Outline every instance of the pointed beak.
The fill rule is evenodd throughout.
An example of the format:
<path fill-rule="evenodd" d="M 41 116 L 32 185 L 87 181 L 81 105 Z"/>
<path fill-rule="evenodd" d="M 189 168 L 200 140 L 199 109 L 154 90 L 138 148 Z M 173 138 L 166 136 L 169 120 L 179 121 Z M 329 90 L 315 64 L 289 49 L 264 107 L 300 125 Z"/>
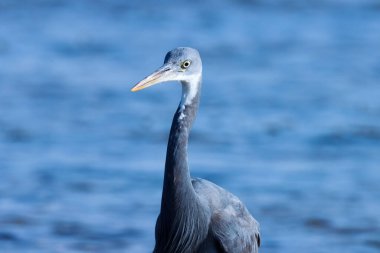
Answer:
<path fill-rule="evenodd" d="M 164 65 L 160 68 L 154 72 L 150 75 L 145 78 L 135 85 L 131 90 L 133 92 L 135 92 L 146 88 L 162 82 L 169 81 L 170 81 L 169 76 L 170 71 L 171 73 L 171 68 L 168 64 Z"/>

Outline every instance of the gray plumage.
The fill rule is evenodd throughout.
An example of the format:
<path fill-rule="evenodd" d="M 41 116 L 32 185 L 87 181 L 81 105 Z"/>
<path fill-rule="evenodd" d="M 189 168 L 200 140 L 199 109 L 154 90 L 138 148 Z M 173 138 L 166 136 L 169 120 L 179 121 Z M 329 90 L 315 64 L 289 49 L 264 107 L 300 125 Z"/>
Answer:
<path fill-rule="evenodd" d="M 136 85 L 132 90 L 136 91 L 160 82 L 176 80 L 182 84 L 182 99 L 173 119 L 168 142 L 162 195 L 161 210 L 157 220 L 155 233 L 156 243 L 153 253 L 257 253 L 260 243 L 259 224 L 250 214 L 245 206 L 237 197 L 218 186 L 206 180 L 190 177 L 187 154 L 188 139 L 192 124 L 196 116 L 200 99 L 202 64 L 198 51 L 191 48 L 177 48 L 167 53 L 165 58 L 164 65 L 154 73 Z"/>

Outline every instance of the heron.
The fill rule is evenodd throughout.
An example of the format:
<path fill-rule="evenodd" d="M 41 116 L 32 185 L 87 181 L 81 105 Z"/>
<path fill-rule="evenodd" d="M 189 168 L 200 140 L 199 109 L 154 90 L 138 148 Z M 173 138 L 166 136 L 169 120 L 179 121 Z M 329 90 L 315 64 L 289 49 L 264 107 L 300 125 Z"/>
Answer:
<path fill-rule="evenodd" d="M 182 94 L 180 102 L 172 121 L 167 148 L 161 205 L 155 228 L 155 237 L 156 241 L 153 253 L 257 253 L 260 246 L 259 224 L 252 216 L 242 202 L 233 194 L 211 182 L 200 178 L 191 178 L 188 163 L 188 145 L 189 135 L 199 107 L 202 78 L 202 62 L 199 52 L 195 49 L 187 47 L 179 47 L 168 52 L 165 57 L 164 64 L 159 68 L 134 86 L 131 91 L 135 92 L 159 83 L 171 81 L 178 81 L 182 86 Z"/>

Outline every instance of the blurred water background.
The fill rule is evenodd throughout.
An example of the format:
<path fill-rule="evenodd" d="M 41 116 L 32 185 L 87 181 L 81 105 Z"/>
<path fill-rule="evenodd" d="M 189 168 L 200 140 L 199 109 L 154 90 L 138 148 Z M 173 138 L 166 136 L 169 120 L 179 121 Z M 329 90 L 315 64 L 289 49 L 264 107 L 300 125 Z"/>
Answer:
<path fill-rule="evenodd" d="M 210 180 L 238 195 L 261 224 L 262 238 L 261 252 L 330 252 L 380 252 L 380 2 L 373 0 L 284 0 L 160 1 L 116 0 L 106 1 L 48 0 L 28 1 L 0 0 L 0 253 L 100 252 L 151 252 L 154 244 L 154 225 L 159 209 L 167 138 L 172 116 L 179 101 L 180 89 L 176 84 L 159 85 L 138 93 L 128 92 L 133 85 L 160 65 L 167 51 L 178 46 L 190 46 L 200 49 L 204 66 L 204 84 L 200 111 L 191 136 L 189 157 L 192 175 Z"/>

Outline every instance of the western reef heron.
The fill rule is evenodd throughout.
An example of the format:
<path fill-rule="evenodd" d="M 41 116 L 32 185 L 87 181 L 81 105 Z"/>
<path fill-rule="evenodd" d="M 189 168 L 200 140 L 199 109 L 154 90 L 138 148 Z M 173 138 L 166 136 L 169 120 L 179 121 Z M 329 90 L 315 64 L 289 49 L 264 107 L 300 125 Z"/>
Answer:
<path fill-rule="evenodd" d="M 134 86 L 131 91 L 137 91 L 161 82 L 178 81 L 182 84 L 182 97 L 173 119 L 168 142 L 160 213 L 157 219 L 155 232 L 156 242 L 153 253 L 257 253 L 260 243 L 259 224 L 251 215 L 245 206 L 237 197 L 220 187 L 206 180 L 190 177 L 187 152 L 189 134 L 199 106 L 202 74 L 202 62 L 198 51 L 191 48 L 181 47 L 168 52 L 165 58 L 163 66 Z"/>

